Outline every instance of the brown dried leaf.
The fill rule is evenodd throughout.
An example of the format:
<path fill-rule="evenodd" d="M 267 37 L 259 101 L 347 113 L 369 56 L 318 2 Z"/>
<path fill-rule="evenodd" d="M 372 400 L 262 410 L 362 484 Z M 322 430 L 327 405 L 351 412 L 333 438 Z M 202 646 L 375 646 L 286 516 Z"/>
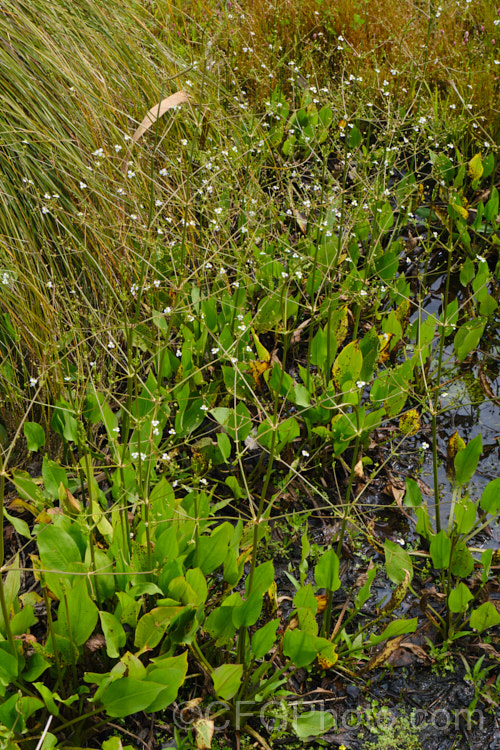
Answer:
<path fill-rule="evenodd" d="M 293 616 L 290 620 L 290 621 L 286 629 L 287 630 L 293 630 L 299 627 L 299 621 L 297 616 Z"/>
<path fill-rule="evenodd" d="M 394 483 L 389 483 L 384 487 L 384 492 L 390 496 L 392 496 L 399 507 L 402 507 L 403 503 L 402 503 L 405 493 L 405 489 L 397 487 Z"/>
<path fill-rule="evenodd" d="M 310 324 L 311 320 L 309 317 L 308 319 L 304 321 L 293 331 L 290 342 L 292 346 L 293 345 L 300 343 L 302 330 Z"/>
<path fill-rule="evenodd" d="M 354 470 L 355 475 L 361 479 L 364 479 L 364 467 L 362 459 L 360 459 L 356 464 Z"/>
<path fill-rule="evenodd" d="M 426 495 L 431 496 L 434 494 L 433 490 L 423 481 L 421 479 L 417 478 L 417 483 L 422 493 Z"/>
<path fill-rule="evenodd" d="M 376 653 L 364 667 L 360 670 L 360 674 L 363 674 L 374 669 L 384 663 L 395 650 L 398 649 L 404 635 L 402 635 L 386 642 L 380 651 Z"/>
<path fill-rule="evenodd" d="M 478 647 L 482 649 L 491 656 L 500 661 L 500 653 L 490 644 L 481 642 L 477 644 Z"/>
<path fill-rule="evenodd" d="M 92 653 L 105 647 L 106 645 L 106 641 L 104 635 L 100 634 L 96 634 L 87 640 L 85 645 L 88 650 Z"/>
<path fill-rule="evenodd" d="M 410 642 L 406 642 L 401 645 L 401 648 L 411 651 L 416 656 L 424 661 L 430 661 L 430 658 L 428 654 L 422 647 L 415 643 Z"/>
<path fill-rule="evenodd" d="M 293 207 L 292 209 L 294 217 L 299 228 L 302 234 L 306 234 L 307 230 L 307 217 L 304 212 L 298 210 Z"/>
<path fill-rule="evenodd" d="M 82 512 L 82 505 L 66 487 L 65 492 L 66 496 L 65 499 L 64 504 L 66 508 L 70 514 L 78 514 Z"/>
<path fill-rule="evenodd" d="M 211 747 L 211 743 L 214 732 L 215 725 L 213 720 L 205 718 L 199 718 L 194 722 L 194 726 L 196 738 L 196 746 L 198 750 L 207 750 Z"/>
<path fill-rule="evenodd" d="M 355 588 L 361 588 L 367 582 L 368 578 L 368 573 L 373 569 L 374 565 L 373 561 L 371 560 L 369 565 L 365 572 L 360 574 L 356 580 L 354 584 Z"/>
<path fill-rule="evenodd" d="M 157 122 L 158 119 L 169 110 L 184 103 L 189 103 L 189 98 L 185 92 L 180 90 L 164 99 L 160 103 L 153 106 L 148 112 L 139 126 L 136 130 L 132 137 L 133 141 L 137 142 L 148 129 Z"/>

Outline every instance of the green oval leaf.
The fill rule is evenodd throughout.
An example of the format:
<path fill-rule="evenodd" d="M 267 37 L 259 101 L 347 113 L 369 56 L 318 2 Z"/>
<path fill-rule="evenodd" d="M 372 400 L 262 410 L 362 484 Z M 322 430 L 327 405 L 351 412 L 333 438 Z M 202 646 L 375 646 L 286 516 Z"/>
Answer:
<path fill-rule="evenodd" d="M 34 422 L 24 422 L 23 429 L 27 442 L 28 451 L 38 451 L 45 443 L 45 433 L 41 426 Z"/>
<path fill-rule="evenodd" d="M 330 591 L 336 591 L 340 586 L 340 580 L 338 575 L 339 567 L 339 559 L 333 548 L 325 552 L 315 566 L 315 577 L 316 583 L 319 588 L 324 588 Z"/>
<path fill-rule="evenodd" d="M 231 700 L 238 691 L 241 683 L 241 679 L 243 672 L 243 664 L 227 664 L 215 669 L 212 673 L 213 682 L 216 695 L 223 700 Z"/>

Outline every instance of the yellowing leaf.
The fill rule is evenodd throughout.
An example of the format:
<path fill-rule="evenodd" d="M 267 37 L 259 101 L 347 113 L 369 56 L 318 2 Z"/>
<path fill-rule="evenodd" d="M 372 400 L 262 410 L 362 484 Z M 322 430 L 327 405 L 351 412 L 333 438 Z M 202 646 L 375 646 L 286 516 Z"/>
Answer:
<path fill-rule="evenodd" d="M 336 652 L 334 643 L 324 647 L 318 655 L 317 660 L 319 665 L 321 669 L 326 670 L 330 669 L 334 666 L 338 659 L 338 655 Z"/>
<path fill-rule="evenodd" d="M 317 614 L 321 614 L 322 613 L 326 610 L 328 599 L 328 595 L 322 594 L 324 595 L 316 595 L 315 597 L 318 604 L 317 613 Z"/>
<path fill-rule="evenodd" d="M 390 599 L 381 609 L 380 613 L 386 615 L 386 616 L 394 611 L 403 601 L 406 595 L 411 578 L 410 570 L 405 570 L 405 578 L 394 590 Z"/>
<path fill-rule="evenodd" d="M 448 220 L 449 218 L 447 213 L 440 207 L 434 204 L 432 206 L 432 210 L 439 219 L 444 226 L 448 226 Z"/>
<path fill-rule="evenodd" d="M 467 219 L 469 214 L 467 209 L 462 206 L 462 205 L 454 203 L 450 203 L 451 206 L 462 218 Z"/>
<path fill-rule="evenodd" d="M 399 429 L 404 435 L 408 436 L 415 435 L 419 431 L 420 427 L 420 417 L 416 409 L 412 409 L 402 415 L 399 421 Z"/>
<path fill-rule="evenodd" d="M 459 435 L 457 430 L 450 438 L 448 442 L 447 449 L 447 461 L 453 464 L 455 457 L 459 451 L 463 450 L 466 446 L 465 442 Z"/>
<path fill-rule="evenodd" d="M 267 589 L 267 594 L 269 599 L 270 607 L 270 612 L 276 612 L 278 607 L 277 590 L 277 585 L 275 580 L 273 580 L 268 590 Z"/>
<path fill-rule="evenodd" d="M 261 387 L 261 377 L 264 372 L 269 369 L 270 365 L 269 362 L 263 361 L 251 361 L 250 364 L 252 376 L 257 386 Z"/>
<path fill-rule="evenodd" d="M 394 333 L 384 333 L 379 335 L 378 336 L 380 345 L 378 358 L 380 362 L 385 362 L 389 356 L 390 350 L 390 343 Z"/>
<path fill-rule="evenodd" d="M 263 362 L 269 363 L 271 358 L 269 351 L 262 345 L 259 338 L 254 329 L 252 329 L 252 335 L 256 349 L 259 359 Z"/>
<path fill-rule="evenodd" d="M 474 180 L 479 180 L 484 172 L 484 168 L 482 163 L 481 154 L 477 153 L 470 161 L 468 167 L 469 176 Z"/>
<path fill-rule="evenodd" d="M 409 314 L 410 306 L 410 300 L 405 298 L 399 305 L 396 310 L 395 315 L 402 328 L 404 328 Z"/>
<path fill-rule="evenodd" d="M 348 312 L 347 305 L 344 305 L 341 309 L 338 314 L 334 316 L 333 321 L 335 325 L 335 338 L 337 342 L 338 348 L 342 344 L 347 334 L 348 330 Z"/>
<path fill-rule="evenodd" d="M 453 481 L 455 477 L 455 467 L 454 462 L 457 454 L 466 447 L 466 443 L 459 435 L 458 431 L 456 431 L 449 439 L 447 447 L 447 459 L 446 466 L 448 478 Z"/>
<path fill-rule="evenodd" d="M 349 382 L 354 383 L 358 380 L 362 367 L 363 361 L 363 357 L 358 340 L 354 340 L 341 350 L 332 367 L 332 378 L 333 382 L 338 389 L 342 388 L 344 384 Z"/>

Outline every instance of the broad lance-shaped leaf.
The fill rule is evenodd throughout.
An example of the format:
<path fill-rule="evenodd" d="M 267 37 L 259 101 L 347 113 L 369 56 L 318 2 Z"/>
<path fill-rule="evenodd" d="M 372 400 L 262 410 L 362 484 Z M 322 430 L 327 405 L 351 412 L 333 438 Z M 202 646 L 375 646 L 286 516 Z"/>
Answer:
<path fill-rule="evenodd" d="M 120 654 L 120 649 L 123 648 L 126 642 L 126 633 L 120 621 L 111 613 L 100 610 L 99 614 L 101 625 L 106 642 L 106 649 L 107 655 L 111 658 L 118 658 Z"/>
<path fill-rule="evenodd" d="M 451 541 L 443 528 L 439 533 L 434 536 L 430 545 L 430 553 L 434 568 L 439 569 L 448 568 L 450 564 Z"/>
<path fill-rule="evenodd" d="M 65 588 L 69 588 L 73 579 L 70 573 L 75 571 L 82 565 L 82 556 L 79 548 L 73 537 L 63 529 L 51 524 L 43 528 L 37 537 L 37 542 L 42 566 L 44 571 L 44 577 L 49 587 L 58 598 L 62 599 Z"/>
<path fill-rule="evenodd" d="M 472 612 L 470 619 L 470 626 L 480 632 L 486 629 L 500 624 L 500 614 L 492 603 L 488 601 L 481 605 Z"/>
<path fill-rule="evenodd" d="M 413 568 L 411 558 L 409 554 L 406 550 L 402 549 L 400 545 L 396 543 L 386 539 L 384 543 L 387 575 L 392 582 L 396 584 L 401 584 L 406 580 L 411 581 L 413 576 Z"/>
<path fill-rule="evenodd" d="M 315 578 L 317 587 L 326 589 L 329 591 L 336 591 L 340 586 L 340 580 L 338 575 L 339 567 L 339 559 L 333 548 L 325 552 L 321 557 L 315 567 Z"/>
<path fill-rule="evenodd" d="M 292 722 L 292 726 L 297 736 L 301 740 L 305 740 L 309 737 L 314 737 L 319 736 L 333 728 L 335 722 L 334 717 L 331 713 L 323 711 L 310 711 L 300 715 Z"/>
<path fill-rule="evenodd" d="M 289 657 L 293 664 L 299 668 L 304 667 L 312 663 L 316 657 L 318 652 L 315 644 L 315 640 L 314 636 L 307 632 L 296 629 L 286 631 L 283 640 L 283 652 L 285 656 Z"/>
<path fill-rule="evenodd" d="M 252 637 L 251 646 L 252 651 L 257 658 L 262 658 L 268 654 L 275 642 L 277 629 L 280 623 L 278 618 L 267 623 L 261 628 L 256 631 Z"/>
<path fill-rule="evenodd" d="M 345 347 L 341 351 L 337 357 L 332 368 L 332 378 L 334 383 L 338 390 L 342 390 L 344 384 L 351 383 L 355 383 L 359 378 L 363 363 L 363 356 L 360 349 L 359 342 L 356 340 L 351 342 Z"/>
<path fill-rule="evenodd" d="M 468 443 L 465 448 L 457 453 L 454 460 L 455 474 L 455 481 L 457 485 L 465 485 L 472 477 L 477 467 L 482 450 L 482 436 L 479 434 Z"/>
<path fill-rule="evenodd" d="M 227 664 L 215 669 L 212 674 L 212 678 L 214 683 L 214 687 L 216 695 L 223 700 L 231 700 L 238 691 L 241 683 L 241 679 L 243 672 L 243 664 Z"/>
<path fill-rule="evenodd" d="M 64 600 L 60 602 L 58 609 L 58 620 L 54 625 L 55 633 L 66 637 L 78 646 L 83 645 L 91 635 L 97 623 L 98 617 L 98 608 L 89 596 L 87 590 L 87 583 L 84 577 L 79 577 L 73 586 L 64 593 Z"/>
<path fill-rule="evenodd" d="M 480 503 L 481 509 L 492 515 L 497 515 L 500 510 L 500 478 L 497 478 L 488 483 L 482 493 Z"/>
<path fill-rule="evenodd" d="M 45 444 L 45 433 L 42 427 L 38 423 L 32 422 L 24 422 L 23 429 L 27 442 L 28 451 L 36 451 Z"/>
<path fill-rule="evenodd" d="M 455 589 L 452 589 L 448 597 L 448 605 L 451 612 L 456 613 L 464 612 L 467 609 L 468 603 L 473 597 L 468 587 L 462 582 L 460 582 Z"/>
<path fill-rule="evenodd" d="M 469 163 L 468 168 L 469 175 L 473 181 L 479 180 L 483 174 L 484 168 L 482 163 L 481 154 L 479 153 L 472 157 Z"/>

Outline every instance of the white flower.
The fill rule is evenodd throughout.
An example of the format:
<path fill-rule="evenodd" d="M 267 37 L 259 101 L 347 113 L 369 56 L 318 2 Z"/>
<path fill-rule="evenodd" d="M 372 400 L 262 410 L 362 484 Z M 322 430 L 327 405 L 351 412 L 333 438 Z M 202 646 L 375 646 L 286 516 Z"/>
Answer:
<path fill-rule="evenodd" d="M 42 207 L 41 211 L 44 215 L 49 213 L 49 208 L 46 206 L 42 206 Z"/>
<path fill-rule="evenodd" d="M 171 460 L 171 456 L 167 453 L 163 453 L 161 457 L 162 460 L 165 461 L 169 461 Z"/>
<path fill-rule="evenodd" d="M 355 382 L 358 389 L 360 389 L 364 388 L 367 384 L 365 381 L 359 380 Z"/>
<path fill-rule="evenodd" d="M 34 377 L 31 377 L 29 382 L 30 384 L 30 386 L 34 387 L 37 385 L 38 381 L 38 379 Z"/>
<path fill-rule="evenodd" d="M 303 457 L 309 457 L 310 455 L 308 451 L 306 450 L 302 450 L 301 453 Z"/>
<path fill-rule="evenodd" d="M 207 405 L 203 404 L 202 406 L 201 404 L 200 410 L 204 411 L 208 411 L 209 409 L 209 407 Z"/>
<path fill-rule="evenodd" d="M 426 442 L 424 441 L 420 443 L 420 448 L 423 450 L 427 450 L 429 448 L 429 444 Z"/>
<path fill-rule="evenodd" d="M 97 157 L 102 157 L 104 156 L 104 152 L 103 148 L 98 148 L 97 150 L 93 152 L 93 155 Z"/>
<path fill-rule="evenodd" d="M 166 168 L 162 168 L 161 170 L 160 168 L 159 174 L 162 176 L 166 176 L 167 174 L 167 170 Z"/>
<path fill-rule="evenodd" d="M 131 179 L 135 177 L 135 172 L 133 170 L 129 169 L 127 172 L 127 176 L 130 180 Z"/>
<path fill-rule="evenodd" d="M 114 147 L 115 152 L 118 153 L 122 150 L 122 146 L 118 144 L 115 144 Z"/>
<path fill-rule="evenodd" d="M 81 181 L 80 180 L 79 186 L 80 184 L 80 189 L 84 189 L 87 188 L 87 184 L 85 182 Z"/>

